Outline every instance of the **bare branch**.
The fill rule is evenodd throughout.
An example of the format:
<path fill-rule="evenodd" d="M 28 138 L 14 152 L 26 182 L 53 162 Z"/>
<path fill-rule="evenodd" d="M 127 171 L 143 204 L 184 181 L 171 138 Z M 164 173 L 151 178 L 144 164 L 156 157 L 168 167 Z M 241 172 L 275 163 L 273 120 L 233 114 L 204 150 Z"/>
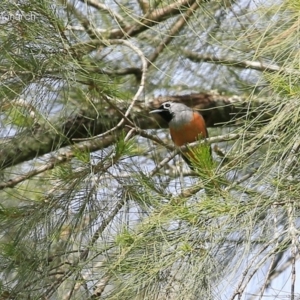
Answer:
<path fill-rule="evenodd" d="M 90 0 L 80 0 L 80 1 L 89 5 L 101 11 L 108 13 L 116 22 L 120 27 L 128 27 L 129 25 L 124 19 L 123 17 L 116 12 L 109 8 L 107 5 L 100 3 L 100 1 Z"/>
<path fill-rule="evenodd" d="M 144 0 L 137 0 L 143 13 L 146 14 L 148 13 L 150 7 L 149 2 L 150 1 Z"/>
<path fill-rule="evenodd" d="M 246 60 L 242 61 L 239 61 L 235 59 L 227 58 L 222 58 L 210 55 L 205 55 L 196 53 L 186 49 L 182 49 L 182 54 L 187 58 L 194 62 L 204 62 L 225 65 L 240 68 L 258 70 L 258 71 L 274 73 L 272 72 L 288 73 L 286 74 L 300 75 L 300 72 L 295 69 L 288 69 L 280 67 L 280 66 L 262 63 L 258 61 L 250 61 Z"/>
<path fill-rule="evenodd" d="M 188 7 L 192 5 L 196 0 L 178 0 L 170 4 L 161 8 L 151 11 L 142 16 L 140 21 L 135 25 L 130 26 L 118 31 L 110 31 L 108 37 L 111 39 L 121 38 L 127 36 L 133 37 L 142 32 L 162 21 L 166 19 L 181 13 Z M 201 2 L 200 0 L 197 2 Z"/>
<path fill-rule="evenodd" d="M 184 11 L 189 7 L 195 3 L 195 0 L 179 0 L 164 7 L 152 11 L 148 11 L 139 19 L 141 20 L 136 20 L 136 24 L 126 26 L 120 29 L 104 30 L 106 29 L 97 29 L 98 32 L 102 34 L 109 39 L 120 39 L 125 36 L 129 37 L 133 37 L 155 25 L 173 16 L 180 14 Z M 82 30 L 82 28 L 77 26 L 68 26 L 67 29 L 70 30 Z M 196 1 L 199 3 L 202 1 Z"/>
<path fill-rule="evenodd" d="M 53 154 L 49 162 L 26 173 L 9 180 L 10 181 L 0 183 L 0 190 L 7 188 L 12 188 L 16 185 L 34 176 L 44 172 L 53 168 L 58 165 L 66 162 L 72 159 L 75 155 L 75 151 L 87 151 L 91 152 L 95 151 L 112 144 L 116 140 L 116 136 L 112 135 L 103 139 L 98 139 L 94 141 L 88 141 L 79 143 L 74 146 L 70 147 L 62 148 L 58 154 Z M 187 150 L 187 145 L 177 148 L 174 146 L 166 144 L 161 140 L 154 135 L 152 135 L 141 129 L 133 126 L 132 130 L 138 134 L 144 137 L 152 140 L 168 149 L 173 151 L 170 155 L 157 165 L 155 169 L 151 173 L 151 177 L 155 174 L 166 164 L 178 154 L 182 152 Z M 239 134 L 229 134 L 227 135 L 212 137 L 198 142 L 192 143 L 188 146 L 190 148 L 192 148 L 202 144 L 212 144 L 212 143 L 228 141 L 237 139 L 241 137 L 249 139 L 255 137 L 255 134 L 247 134 L 243 135 Z M 267 135 L 263 137 L 269 141 L 277 138 L 274 136 L 269 136 Z M 239 180 L 234 186 L 240 182 Z M 240 180 L 245 180 L 244 178 Z"/>
<path fill-rule="evenodd" d="M 74 146 L 60 149 L 58 154 L 53 154 L 49 161 L 43 165 L 39 167 L 37 167 L 26 173 L 9 180 L 9 181 L 0 183 L 0 190 L 7 188 L 12 188 L 18 184 L 39 174 L 51 169 L 70 160 L 75 156 L 75 152 L 79 150 L 83 152 L 87 151 L 91 152 L 107 147 L 117 140 L 116 136 L 108 136 L 108 137 L 101 139 L 79 143 Z"/>

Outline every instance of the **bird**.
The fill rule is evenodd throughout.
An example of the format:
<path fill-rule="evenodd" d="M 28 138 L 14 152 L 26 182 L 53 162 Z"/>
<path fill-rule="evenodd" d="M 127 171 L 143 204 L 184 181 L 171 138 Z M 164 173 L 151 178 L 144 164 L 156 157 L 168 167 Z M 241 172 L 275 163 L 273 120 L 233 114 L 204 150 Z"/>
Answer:
<path fill-rule="evenodd" d="M 208 138 L 208 133 L 205 121 L 203 117 L 199 112 L 195 111 L 189 107 L 182 103 L 167 101 L 162 103 L 160 107 L 154 110 L 150 111 L 150 114 L 158 114 L 168 123 L 171 137 L 175 145 L 179 147 L 199 140 L 200 139 Z M 191 150 L 187 150 L 182 155 L 184 159 L 192 170 L 194 170 L 194 164 L 196 159 L 194 154 Z M 209 159 L 211 159 L 211 149 L 209 146 Z"/>

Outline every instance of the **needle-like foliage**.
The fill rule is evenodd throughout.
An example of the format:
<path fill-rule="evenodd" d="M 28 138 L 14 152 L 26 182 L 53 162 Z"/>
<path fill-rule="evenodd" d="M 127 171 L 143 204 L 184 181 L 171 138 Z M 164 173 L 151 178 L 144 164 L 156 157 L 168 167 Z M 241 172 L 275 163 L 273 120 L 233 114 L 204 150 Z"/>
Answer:
<path fill-rule="evenodd" d="M 300 107 L 299 84 L 299 0 L 261 1 L 190 1 L 145 1 L 39 0 L 11 1 L 1 0 L 0 5 L 0 219 L 0 299 L 250 299 L 281 298 L 297 299 L 300 293 L 299 268 L 299 177 L 299 121 Z M 165 100 L 181 101 L 201 112 L 207 123 L 210 138 L 177 149 L 172 143 L 163 121 L 148 112 Z M 193 152 L 192 170 L 181 158 L 187 150 Z"/>

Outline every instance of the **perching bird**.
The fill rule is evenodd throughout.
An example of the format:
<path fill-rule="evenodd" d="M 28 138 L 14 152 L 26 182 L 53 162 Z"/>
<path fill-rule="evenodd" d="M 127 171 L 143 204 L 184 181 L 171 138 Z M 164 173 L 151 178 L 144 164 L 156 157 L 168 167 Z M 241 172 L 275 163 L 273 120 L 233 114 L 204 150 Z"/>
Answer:
<path fill-rule="evenodd" d="M 205 121 L 201 114 L 193 110 L 184 104 L 175 102 L 167 101 L 162 104 L 159 108 L 154 110 L 150 112 L 151 114 L 155 113 L 160 115 L 167 122 L 169 126 L 171 137 L 175 145 L 180 147 L 186 144 L 194 142 L 202 138 L 207 138 L 208 134 L 206 126 Z M 191 161 L 195 159 L 194 154 L 190 151 L 186 151 L 183 155 L 184 160 L 188 163 L 191 168 L 194 169 Z M 211 150 L 209 147 L 209 156 L 211 156 Z"/>

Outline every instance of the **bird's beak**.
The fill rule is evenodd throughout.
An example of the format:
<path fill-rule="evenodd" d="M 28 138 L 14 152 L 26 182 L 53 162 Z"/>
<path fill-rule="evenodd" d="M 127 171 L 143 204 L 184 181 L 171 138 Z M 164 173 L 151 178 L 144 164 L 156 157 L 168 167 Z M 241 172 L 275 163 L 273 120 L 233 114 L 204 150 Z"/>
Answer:
<path fill-rule="evenodd" d="M 157 110 L 153 110 L 148 113 L 152 114 L 156 114 L 160 113 L 164 111 L 163 109 L 155 109 Z"/>

